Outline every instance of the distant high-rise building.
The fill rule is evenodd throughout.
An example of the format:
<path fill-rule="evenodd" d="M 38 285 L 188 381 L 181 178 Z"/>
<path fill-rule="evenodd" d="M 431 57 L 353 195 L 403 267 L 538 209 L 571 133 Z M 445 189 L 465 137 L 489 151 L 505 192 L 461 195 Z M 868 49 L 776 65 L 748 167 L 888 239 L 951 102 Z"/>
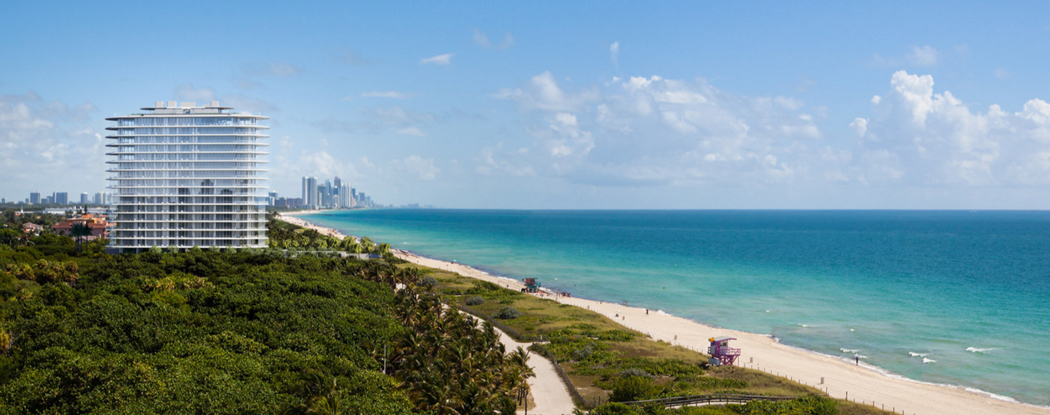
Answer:
<path fill-rule="evenodd" d="M 331 208 L 334 204 L 332 199 L 333 193 L 333 189 L 331 181 L 326 179 L 323 192 L 324 192 L 324 199 L 323 203 L 326 208 Z"/>
<path fill-rule="evenodd" d="M 102 192 L 96 192 L 93 198 L 93 203 L 97 205 L 100 205 L 104 203 L 103 194 Z"/>
<path fill-rule="evenodd" d="M 278 198 L 278 192 L 274 191 L 272 191 L 268 193 L 268 205 L 273 206 L 274 206 L 276 201 Z"/>
<path fill-rule="evenodd" d="M 36 204 L 40 204 L 41 202 L 41 196 L 39 192 L 31 192 L 30 194 L 29 203 Z"/>
<path fill-rule="evenodd" d="M 54 203 L 59 204 L 68 204 L 69 200 L 68 199 L 68 193 L 66 192 L 56 192 L 55 195 L 54 200 L 55 198 Z"/>
<path fill-rule="evenodd" d="M 90 203 L 88 193 L 84 192 L 80 194 L 80 204 L 86 204 Z"/>
<path fill-rule="evenodd" d="M 352 187 L 348 184 L 342 184 L 339 190 L 339 208 L 350 208 L 354 207 L 350 189 Z"/>
<path fill-rule="evenodd" d="M 317 181 L 316 177 L 309 177 L 305 179 L 305 187 L 304 202 L 308 208 L 315 208 L 319 207 L 318 194 L 319 196 L 318 190 Z"/>
<path fill-rule="evenodd" d="M 268 127 L 259 124 L 269 117 L 234 113 L 212 100 L 210 105 L 198 107 L 195 103 L 158 102 L 154 106 L 141 109 L 148 112 L 108 118 L 118 124 L 106 128 L 113 134 L 106 137 L 115 141 L 107 145 L 115 158 L 108 161 L 116 196 L 113 204 L 115 228 L 111 235 L 110 248 L 120 252 L 139 252 L 155 246 L 162 247 L 173 246 L 184 249 L 194 247 L 266 247 L 266 181 L 264 132 Z"/>

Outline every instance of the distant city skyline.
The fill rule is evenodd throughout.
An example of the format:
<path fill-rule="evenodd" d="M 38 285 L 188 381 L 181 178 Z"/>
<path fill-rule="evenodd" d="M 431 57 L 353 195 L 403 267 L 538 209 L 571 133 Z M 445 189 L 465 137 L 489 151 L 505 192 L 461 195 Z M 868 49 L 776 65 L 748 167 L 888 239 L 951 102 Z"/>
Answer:
<path fill-rule="evenodd" d="M 1044 80 L 1050 53 L 1050 27 L 1044 17 L 1050 5 L 1039 3 L 727 3 L 663 2 L 658 4 L 575 2 L 397 4 L 324 2 L 305 7 L 290 3 L 232 1 L 207 5 L 208 12 L 174 3 L 147 3 L 110 7 L 78 2 L 0 4 L 0 139 L 0 198 L 23 200 L 32 192 L 66 191 L 74 201 L 105 188 L 105 118 L 156 100 L 220 101 L 244 112 L 271 116 L 271 191 L 299 198 L 302 177 L 341 177 L 388 205 L 429 204 L 453 208 L 664 209 L 757 208 L 862 209 L 1050 209 L 1050 84 Z M 118 17 L 120 25 L 98 24 Z"/>

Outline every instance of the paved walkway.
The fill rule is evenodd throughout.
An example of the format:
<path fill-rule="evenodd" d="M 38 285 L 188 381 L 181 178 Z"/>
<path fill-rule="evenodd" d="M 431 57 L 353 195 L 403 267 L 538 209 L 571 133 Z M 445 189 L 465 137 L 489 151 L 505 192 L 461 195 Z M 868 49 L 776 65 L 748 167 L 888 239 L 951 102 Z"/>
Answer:
<path fill-rule="evenodd" d="M 535 404 L 535 408 L 530 408 L 528 412 L 531 415 L 571 415 L 575 406 L 569 393 L 554 367 L 552 362 L 530 350 L 529 365 L 533 369 L 536 376 L 527 380 L 531 390 L 530 395 Z M 527 350 L 530 343 L 519 343 L 496 327 L 496 331 L 500 333 L 500 340 L 508 352 L 515 350 L 519 346 Z M 524 414 L 524 410 L 519 410 L 518 414 Z"/>

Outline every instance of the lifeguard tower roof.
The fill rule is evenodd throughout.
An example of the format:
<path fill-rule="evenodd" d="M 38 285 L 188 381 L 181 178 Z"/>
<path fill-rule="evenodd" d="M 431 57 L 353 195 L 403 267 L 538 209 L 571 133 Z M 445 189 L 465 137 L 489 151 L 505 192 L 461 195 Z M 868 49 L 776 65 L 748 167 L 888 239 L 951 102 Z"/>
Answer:
<path fill-rule="evenodd" d="M 718 342 L 720 342 L 730 340 L 738 340 L 735 338 L 730 337 L 726 336 L 722 336 L 724 337 L 718 337 L 713 339 L 713 341 Z"/>

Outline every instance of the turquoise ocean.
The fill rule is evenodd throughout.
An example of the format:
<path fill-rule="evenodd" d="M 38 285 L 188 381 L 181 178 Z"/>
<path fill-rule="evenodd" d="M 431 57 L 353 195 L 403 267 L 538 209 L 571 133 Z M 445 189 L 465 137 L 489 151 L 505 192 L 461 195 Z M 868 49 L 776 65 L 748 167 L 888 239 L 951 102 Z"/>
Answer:
<path fill-rule="evenodd" d="M 1036 405 L 1050 405 L 1050 212 L 1000 211 L 659 211 L 399 210 L 362 210 L 305 215 L 303 219 L 428 257 L 460 262 L 509 278 L 537 277 L 546 286 L 580 297 L 617 302 L 659 310 L 708 324 L 774 336 L 785 344 L 844 358 L 859 354 L 869 363 L 897 375 L 920 381 L 973 388 Z"/>

